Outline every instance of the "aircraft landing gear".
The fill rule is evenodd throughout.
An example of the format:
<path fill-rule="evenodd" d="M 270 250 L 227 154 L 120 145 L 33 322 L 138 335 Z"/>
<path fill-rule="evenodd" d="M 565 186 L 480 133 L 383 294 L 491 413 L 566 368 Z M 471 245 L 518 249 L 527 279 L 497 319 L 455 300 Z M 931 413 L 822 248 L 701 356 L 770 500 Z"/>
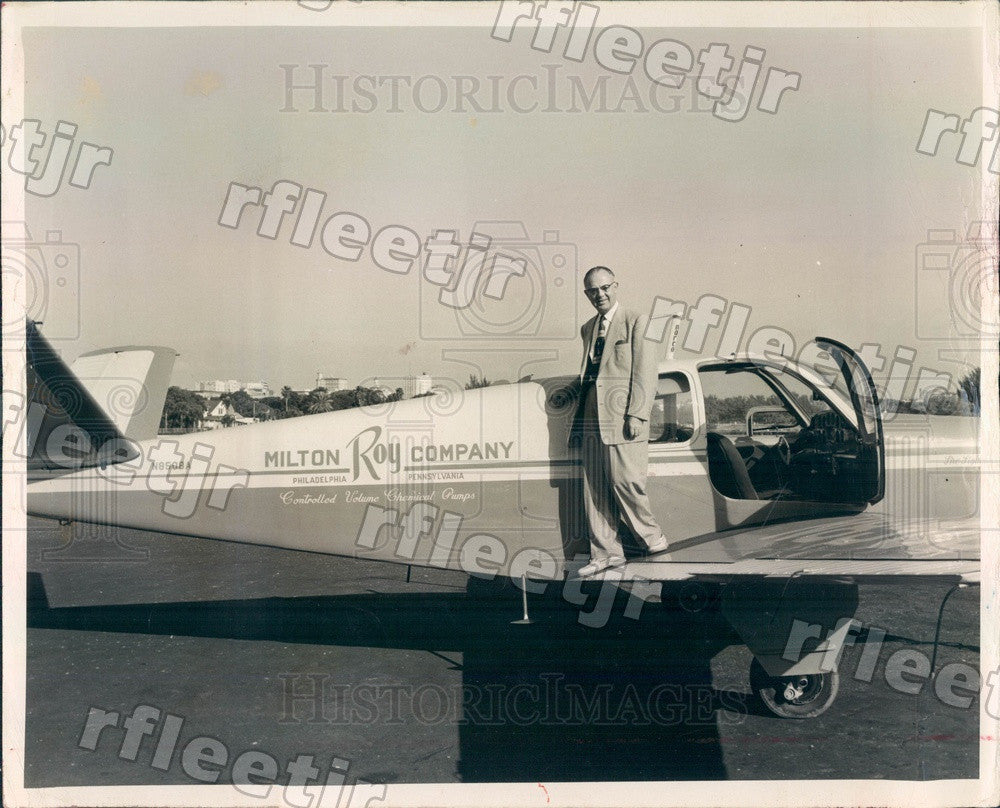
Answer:
<path fill-rule="evenodd" d="M 753 695 L 772 715 L 788 719 L 804 719 L 818 717 L 833 704 L 839 689 L 838 664 L 852 629 L 858 602 L 857 585 L 850 581 L 826 578 L 748 576 L 735 579 L 723 590 L 723 613 L 754 656 L 749 678 Z"/>
<path fill-rule="evenodd" d="M 767 709 L 778 717 L 800 719 L 813 718 L 825 712 L 833 703 L 839 690 L 839 675 L 836 669 L 823 673 L 804 674 L 789 676 L 772 676 L 768 674 L 758 660 L 754 658 L 750 671 L 750 685 L 755 696 Z"/>

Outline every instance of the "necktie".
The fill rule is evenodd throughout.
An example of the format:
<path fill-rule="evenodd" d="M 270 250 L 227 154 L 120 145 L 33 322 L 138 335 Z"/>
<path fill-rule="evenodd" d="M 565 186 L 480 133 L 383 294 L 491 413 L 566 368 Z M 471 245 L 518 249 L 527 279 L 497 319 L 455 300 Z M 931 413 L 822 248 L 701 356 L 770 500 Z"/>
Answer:
<path fill-rule="evenodd" d="M 598 374 L 601 359 L 606 340 L 608 325 L 606 318 L 602 315 L 599 320 L 598 327 L 598 332 L 593 345 L 592 354 L 588 356 L 583 381 L 589 384 L 594 382 Z"/>
<path fill-rule="evenodd" d="M 595 363 L 599 363 L 602 356 L 607 334 L 608 326 L 607 318 L 601 314 L 598 327 L 598 334 L 596 338 L 593 351 Z"/>

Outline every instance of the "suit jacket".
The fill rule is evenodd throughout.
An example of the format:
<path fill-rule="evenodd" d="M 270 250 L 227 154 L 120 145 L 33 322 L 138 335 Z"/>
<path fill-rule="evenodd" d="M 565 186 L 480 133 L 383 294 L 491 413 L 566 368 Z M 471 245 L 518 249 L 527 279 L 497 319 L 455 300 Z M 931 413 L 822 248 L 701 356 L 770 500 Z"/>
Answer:
<path fill-rule="evenodd" d="M 644 337 L 648 323 L 648 315 L 638 313 L 620 304 L 610 324 L 595 384 L 600 434 L 603 444 L 615 444 L 648 441 L 649 420 L 656 389 L 661 343 Z M 583 357 L 579 379 L 581 383 L 586 369 L 588 356 L 599 315 L 595 315 L 581 327 Z M 626 414 L 641 419 L 641 427 L 636 437 L 630 441 L 625 438 L 624 427 Z M 582 399 L 578 406 L 585 406 Z"/>

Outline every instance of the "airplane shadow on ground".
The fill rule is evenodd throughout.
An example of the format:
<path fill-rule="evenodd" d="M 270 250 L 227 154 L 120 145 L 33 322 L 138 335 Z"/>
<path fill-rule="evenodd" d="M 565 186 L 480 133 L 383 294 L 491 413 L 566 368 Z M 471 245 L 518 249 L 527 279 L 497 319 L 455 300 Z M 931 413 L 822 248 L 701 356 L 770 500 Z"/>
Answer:
<path fill-rule="evenodd" d="M 466 592 L 377 593 L 331 596 L 50 608 L 39 573 L 29 573 L 28 628 L 74 630 L 428 650 L 447 658 L 447 651 L 460 650 L 463 704 L 458 727 L 459 749 L 458 775 L 464 782 L 726 779 L 718 727 L 739 723 L 746 713 L 764 714 L 747 693 L 714 689 L 710 661 L 723 648 L 739 640 L 708 598 L 709 606 L 694 610 L 681 593 L 665 585 L 662 604 L 645 604 L 638 620 L 622 615 L 626 594 L 620 593 L 609 623 L 598 629 L 580 625 L 579 614 L 556 593 L 531 596 L 532 626 L 511 625 L 520 612 L 520 590 L 471 580 Z"/>

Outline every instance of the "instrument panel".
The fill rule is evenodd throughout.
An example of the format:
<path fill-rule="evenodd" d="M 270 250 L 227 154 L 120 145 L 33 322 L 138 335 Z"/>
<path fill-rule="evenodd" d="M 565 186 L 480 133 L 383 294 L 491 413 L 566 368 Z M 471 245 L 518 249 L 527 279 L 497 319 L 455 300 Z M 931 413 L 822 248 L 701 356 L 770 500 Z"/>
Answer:
<path fill-rule="evenodd" d="M 849 451 L 857 447 L 858 440 L 856 430 L 841 415 L 831 410 L 816 414 L 812 419 L 808 428 L 801 433 L 799 443 L 806 441 L 800 448 L 822 449 L 828 451 Z"/>

